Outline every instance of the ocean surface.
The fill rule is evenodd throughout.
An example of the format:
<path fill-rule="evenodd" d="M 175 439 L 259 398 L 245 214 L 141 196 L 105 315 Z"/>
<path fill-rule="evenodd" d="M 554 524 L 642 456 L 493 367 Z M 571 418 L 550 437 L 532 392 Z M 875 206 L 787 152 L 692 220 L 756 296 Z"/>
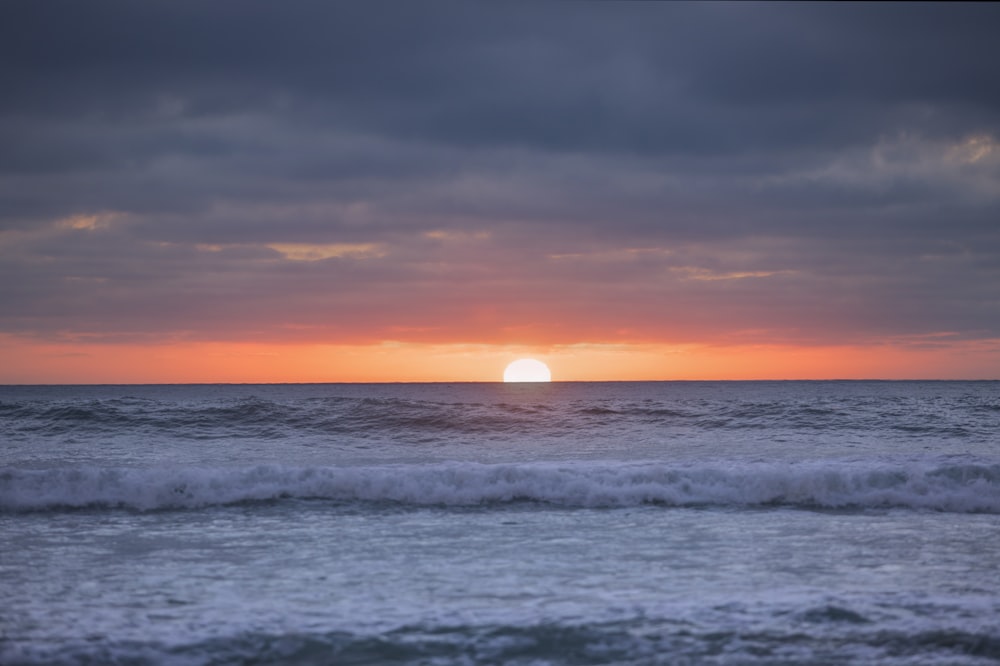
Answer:
<path fill-rule="evenodd" d="M 1000 662 L 1000 382 L 816 382 L 107 386 L 0 387 L 0 664 L 995 664 Z"/>

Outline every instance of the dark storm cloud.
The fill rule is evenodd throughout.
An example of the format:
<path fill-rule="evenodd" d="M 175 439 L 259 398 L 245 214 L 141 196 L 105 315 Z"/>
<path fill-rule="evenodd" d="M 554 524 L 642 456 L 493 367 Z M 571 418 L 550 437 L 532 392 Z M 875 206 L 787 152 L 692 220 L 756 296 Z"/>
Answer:
<path fill-rule="evenodd" d="M 326 3 L 293 2 L 279 10 L 270 2 L 70 2 L 7 2 L 4 41 L 5 110 L 66 117 L 156 121 L 173 105 L 187 117 L 254 111 L 312 125 L 478 145 L 515 143 L 546 148 L 708 153 L 804 144 L 807 149 L 876 137 L 889 117 L 916 123 L 900 105 L 932 104 L 931 114 L 950 110 L 995 126 L 1000 94 L 993 83 L 994 37 L 1000 9 L 963 6 L 852 7 L 773 5 L 616 4 Z M 960 129 L 927 117 L 922 128 L 948 133 Z"/>
<path fill-rule="evenodd" d="M 1000 89 L 995 85 L 1000 7 L 953 4 L 418 3 L 34 1 L 4 2 L 0 19 L 0 327 L 11 332 L 213 336 L 266 335 L 284 326 L 352 339 L 404 338 L 403 328 L 444 340 L 487 335 L 508 320 L 535 322 L 557 340 L 556 321 L 573 322 L 575 341 L 610 339 L 625 330 L 638 339 L 737 337 L 752 331 L 768 339 L 824 341 L 951 332 L 968 337 L 1000 337 Z M 301 246 L 321 247 L 308 258 Z"/>

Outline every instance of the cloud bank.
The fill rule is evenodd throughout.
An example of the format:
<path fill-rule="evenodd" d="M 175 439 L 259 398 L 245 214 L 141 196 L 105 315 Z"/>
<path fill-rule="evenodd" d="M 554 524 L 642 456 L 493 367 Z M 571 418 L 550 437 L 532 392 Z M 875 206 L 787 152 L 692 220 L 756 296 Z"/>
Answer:
<path fill-rule="evenodd" d="M 0 12 L 0 331 L 33 339 L 120 342 L 188 340 L 555 344 L 604 343 L 942 344 L 1000 338 L 1000 88 L 996 84 L 1000 6 L 959 4 L 396 3 L 11 0 Z"/>

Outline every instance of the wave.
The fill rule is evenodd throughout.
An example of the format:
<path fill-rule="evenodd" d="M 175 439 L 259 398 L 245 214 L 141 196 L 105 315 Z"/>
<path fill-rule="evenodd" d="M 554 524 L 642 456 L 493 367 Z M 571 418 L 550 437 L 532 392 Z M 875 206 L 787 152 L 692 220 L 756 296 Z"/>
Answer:
<path fill-rule="evenodd" d="M 484 393 L 469 400 L 431 400 L 394 396 L 368 397 L 312 397 L 275 400 L 253 395 L 188 402 L 128 396 L 102 399 L 42 401 L 36 400 L 0 401 L 0 432 L 8 436 L 35 437 L 136 434 L 186 439 L 219 439 L 237 436 L 270 439 L 306 435 L 333 436 L 363 433 L 440 435 L 586 432 L 600 427 L 665 428 L 692 428 L 699 431 L 764 431 L 773 429 L 809 432 L 881 432 L 894 437 L 958 439 L 993 435 L 996 428 L 996 409 L 989 396 L 945 405 L 915 405 L 903 408 L 891 401 L 857 397 L 823 402 L 810 397 L 775 400 L 631 399 L 592 397 L 562 401 L 515 400 L 511 397 Z"/>
<path fill-rule="evenodd" d="M 0 512 L 14 512 L 93 508 L 120 508 L 138 510 L 188 509 L 253 502 L 295 499 L 453 506 L 469 506 L 531 502 L 567 507 L 617 507 L 653 504 L 671 507 L 721 506 L 744 507 L 785 506 L 789 507 L 835 509 L 903 508 L 962 513 L 1000 513 L 1000 464 L 952 464 L 914 463 L 903 465 L 842 462 L 828 463 L 755 463 L 672 466 L 660 463 L 498 464 L 458 463 L 361 467 L 292 467 L 268 464 L 239 468 L 106 468 L 84 467 L 45 469 L 0 468 Z"/>
<path fill-rule="evenodd" d="M 235 436 L 271 439 L 294 435 L 354 435 L 373 432 L 394 433 L 500 433 L 567 426 L 572 413 L 560 416 L 551 405 L 499 403 L 495 404 L 438 402 L 400 398 L 355 398 L 333 397 L 284 402 L 253 397 L 189 404 L 127 397 L 112 399 L 59 403 L 31 402 L 0 402 L 0 427 L 5 425 L 9 434 L 34 436 L 91 435 L 116 435 L 128 432 L 184 439 L 222 439 Z"/>
<path fill-rule="evenodd" d="M 172 645 L 150 642 L 117 642 L 93 638 L 43 646 L 8 644 L 7 649 L 0 643 L 0 657 L 8 665 L 115 663 L 143 664 L 176 664 L 241 663 L 293 665 L 326 663 L 426 665 L 432 663 L 551 665 L 617 664 L 639 666 L 667 663 L 814 664 L 875 662 L 885 664 L 941 663 L 964 664 L 992 662 L 1000 657 L 1000 637 L 990 630 L 930 629 L 905 631 L 855 627 L 851 634 L 813 628 L 809 633 L 791 630 L 751 631 L 732 628 L 696 629 L 678 622 L 656 623 L 653 631 L 648 620 L 641 627 L 632 622 L 574 624 L 407 626 L 382 634 L 368 635 L 340 631 L 284 634 L 248 633 Z"/>

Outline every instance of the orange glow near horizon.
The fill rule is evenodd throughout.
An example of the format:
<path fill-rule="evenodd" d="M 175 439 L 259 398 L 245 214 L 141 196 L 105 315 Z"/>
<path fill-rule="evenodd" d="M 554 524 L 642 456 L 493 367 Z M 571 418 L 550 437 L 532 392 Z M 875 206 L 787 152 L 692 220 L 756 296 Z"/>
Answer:
<path fill-rule="evenodd" d="M 212 342 L 138 345 L 38 343 L 5 336 L 0 337 L 0 384 L 267 383 L 384 382 L 455 382 L 502 381 L 504 368 L 512 361 L 528 355 L 547 364 L 555 381 L 819 379 L 1000 379 L 1000 342 L 930 347 L 883 346 L 853 347 L 663 345 L 649 344 L 579 345 L 536 347 L 505 345 L 383 343 L 372 345 L 269 344 Z"/>

